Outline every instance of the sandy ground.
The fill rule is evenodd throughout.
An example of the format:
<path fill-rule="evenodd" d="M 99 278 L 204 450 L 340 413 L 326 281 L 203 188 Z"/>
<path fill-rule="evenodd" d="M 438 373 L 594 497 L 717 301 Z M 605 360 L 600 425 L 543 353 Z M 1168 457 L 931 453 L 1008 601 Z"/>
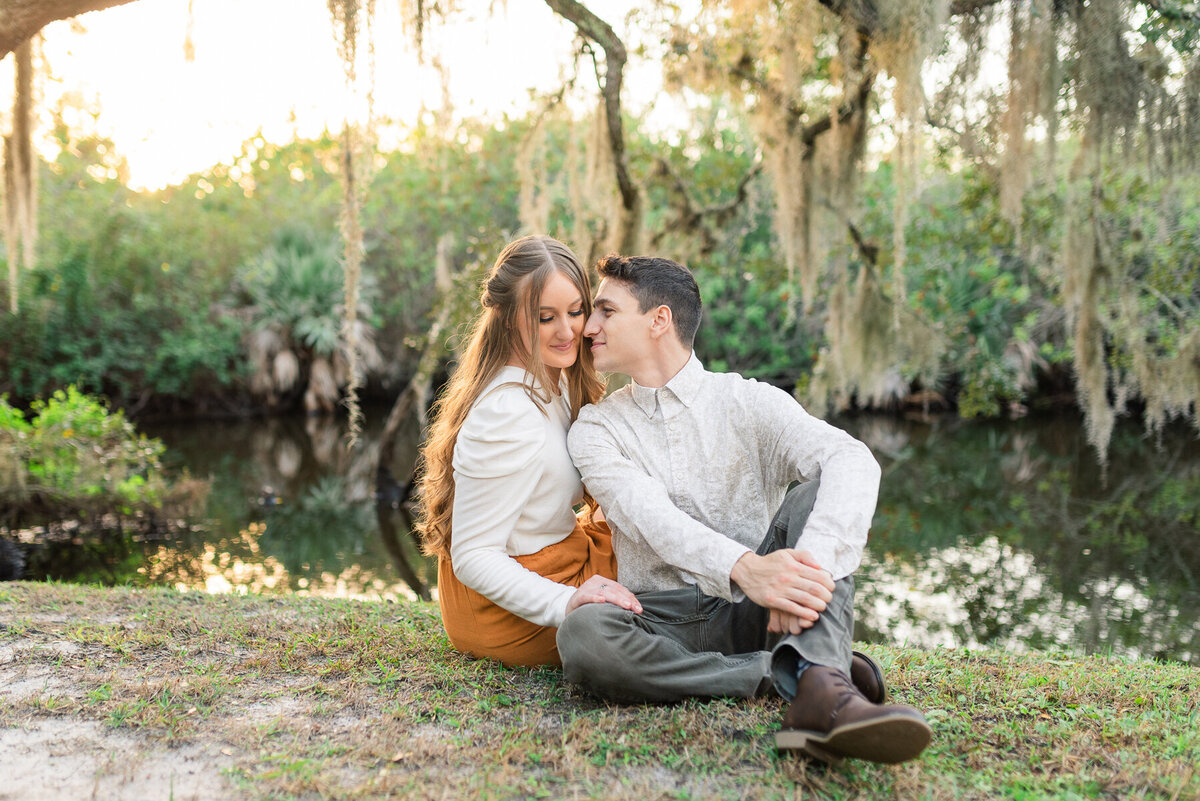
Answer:
<path fill-rule="evenodd" d="M 68 714 L 56 717 L 27 717 L 16 725 L 0 729 L 0 800 L 45 801 L 52 799 L 175 799 L 179 801 L 228 797 L 234 789 L 221 771 L 233 764 L 230 756 L 221 753 L 220 745 L 210 747 L 191 743 L 169 748 L 163 742 L 129 730 L 112 728 L 104 723 Z M 81 649 L 75 643 L 60 641 L 41 647 L 42 660 L 31 660 L 31 646 L 0 646 L 0 702 L 16 707 L 47 694 L 71 695 L 72 662 Z M 45 663 L 46 650 L 63 657 L 59 665 Z"/>
<path fill-rule="evenodd" d="M 112 729 L 103 723 L 69 719 L 42 719 L 14 728 L 0 729 L 0 744 L 4 778 L 0 788 L 0 800 L 41 801 L 64 799 L 175 799 L 181 801 L 229 797 L 237 793 L 220 771 L 233 761 L 214 748 L 193 745 L 169 749 L 142 736 Z"/>

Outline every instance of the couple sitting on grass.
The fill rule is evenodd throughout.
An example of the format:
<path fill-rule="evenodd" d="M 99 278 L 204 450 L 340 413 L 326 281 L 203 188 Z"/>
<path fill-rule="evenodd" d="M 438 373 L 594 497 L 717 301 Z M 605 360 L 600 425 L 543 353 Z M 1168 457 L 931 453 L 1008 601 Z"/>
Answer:
<path fill-rule="evenodd" d="M 917 709 L 888 703 L 880 667 L 864 654 L 852 651 L 854 579 L 876 503 L 880 469 L 865 445 L 808 413 L 785 391 L 730 373 L 709 373 L 691 350 L 702 312 L 698 286 L 687 268 L 663 258 L 608 256 L 596 264 L 601 280 L 593 303 L 588 273 L 568 247 L 549 237 L 532 236 L 508 244 L 490 272 L 466 349 L 443 397 L 423 456 L 423 509 L 419 526 L 427 550 L 439 557 L 438 593 L 443 622 L 452 644 L 463 652 L 516 665 L 562 665 L 567 680 L 604 699 L 620 702 L 669 702 L 688 697 L 750 697 L 775 694 L 789 702 L 776 745 L 831 764 L 847 756 L 891 764 L 912 759 L 926 747 L 932 733 Z M 626 374 L 632 382 L 605 398 L 597 370 Z"/>

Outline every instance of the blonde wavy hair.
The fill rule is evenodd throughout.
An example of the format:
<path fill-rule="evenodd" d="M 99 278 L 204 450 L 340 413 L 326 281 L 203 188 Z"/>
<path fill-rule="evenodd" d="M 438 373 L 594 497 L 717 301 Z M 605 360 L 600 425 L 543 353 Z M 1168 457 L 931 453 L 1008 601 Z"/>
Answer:
<path fill-rule="evenodd" d="M 592 311 L 591 283 L 588 273 L 568 246 L 548 236 L 527 236 L 509 243 L 497 258 L 483 287 L 480 313 L 470 324 L 465 351 L 433 409 L 434 421 L 419 458 L 421 499 L 416 526 L 424 553 L 448 559 L 452 533 L 451 515 L 454 499 L 453 454 L 459 431 L 476 400 L 500 370 L 516 358 L 537 383 L 524 383 L 529 396 L 549 403 L 551 387 L 556 387 L 538 353 L 541 292 L 555 270 L 567 278 L 581 293 L 585 321 Z M 581 338 L 574 364 L 564 370 L 570 401 L 570 418 L 574 422 L 581 407 L 603 396 L 604 384 L 594 369 L 591 354 Z M 519 333 L 522 306 L 528 333 L 528 349 Z"/>

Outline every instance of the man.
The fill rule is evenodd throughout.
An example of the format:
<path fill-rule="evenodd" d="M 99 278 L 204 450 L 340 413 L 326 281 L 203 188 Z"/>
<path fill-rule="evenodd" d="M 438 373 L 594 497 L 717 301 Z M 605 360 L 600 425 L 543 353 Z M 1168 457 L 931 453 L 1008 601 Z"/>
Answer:
<path fill-rule="evenodd" d="M 600 696 L 618 701 L 669 701 L 691 696 L 751 697 L 774 691 L 790 702 L 776 745 L 831 763 L 850 756 L 889 764 L 917 757 L 932 735 L 920 712 L 908 706 L 883 705 L 886 693 L 877 664 L 852 650 L 854 570 L 858 566 L 877 498 L 880 469 L 868 449 L 845 433 L 813 417 L 784 391 L 734 374 L 708 373 L 691 351 L 702 308 L 698 286 L 687 268 L 662 258 L 608 256 L 596 266 L 602 279 L 585 331 L 598 370 L 628 374 L 633 382 L 595 405 L 583 408 L 567 440 L 573 460 L 613 530 L 620 582 L 637 594 L 644 610 L 639 614 L 608 604 L 589 604 L 567 615 L 556 636 L 566 678 Z"/>

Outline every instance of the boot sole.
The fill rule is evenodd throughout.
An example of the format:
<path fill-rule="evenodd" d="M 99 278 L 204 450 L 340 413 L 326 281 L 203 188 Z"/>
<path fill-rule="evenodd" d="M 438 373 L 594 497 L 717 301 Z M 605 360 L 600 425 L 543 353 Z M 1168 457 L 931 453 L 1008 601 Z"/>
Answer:
<path fill-rule="evenodd" d="M 838 764 L 842 758 L 855 758 L 885 764 L 895 764 L 913 759 L 923 751 L 930 741 L 933 732 L 927 724 L 906 714 L 895 714 L 837 727 L 828 734 L 796 729 L 782 730 L 776 733 L 776 747 L 780 750 L 795 750 L 832 765 Z"/>

